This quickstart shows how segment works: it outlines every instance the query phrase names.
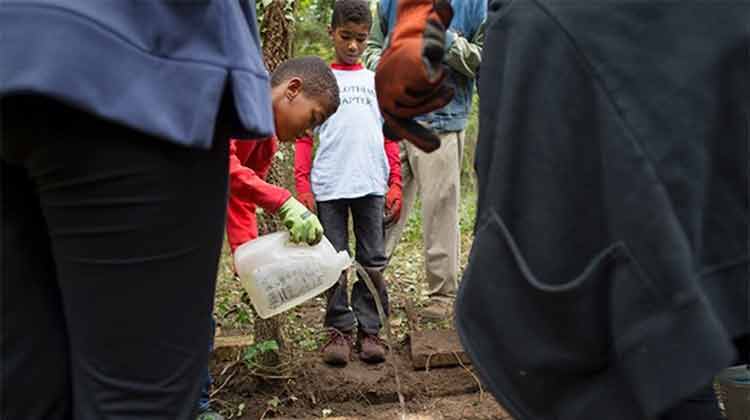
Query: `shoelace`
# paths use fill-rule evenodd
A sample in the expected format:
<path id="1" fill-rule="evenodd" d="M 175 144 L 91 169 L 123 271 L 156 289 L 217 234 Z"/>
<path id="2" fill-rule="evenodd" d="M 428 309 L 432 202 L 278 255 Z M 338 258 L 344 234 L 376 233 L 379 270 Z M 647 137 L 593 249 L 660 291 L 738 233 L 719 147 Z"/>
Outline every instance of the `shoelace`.
<path id="1" fill-rule="evenodd" d="M 381 345 L 387 349 L 389 348 L 388 343 L 377 335 L 373 335 L 367 334 L 360 339 L 365 340 L 370 340 L 374 341 L 377 345 Z"/>
<path id="2" fill-rule="evenodd" d="M 328 333 L 328 339 L 323 347 L 327 347 L 329 345 L 333 343 L 342 341 L 350 345 L 351 345 L 351 338 L 339 330 L 334 328 L 329 328 L 325 331 Z"/>

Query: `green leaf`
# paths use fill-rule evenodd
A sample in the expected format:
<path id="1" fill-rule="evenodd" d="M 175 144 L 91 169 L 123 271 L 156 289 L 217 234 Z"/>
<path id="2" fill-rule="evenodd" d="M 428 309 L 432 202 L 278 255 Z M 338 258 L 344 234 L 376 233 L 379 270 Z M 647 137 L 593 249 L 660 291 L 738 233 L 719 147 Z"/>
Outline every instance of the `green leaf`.
<path id="1" fill-rule="evenodd" d="M 251 367 L 256 365 L 256 360 L 259 355 L 272 351 L 278 351 L 279 349 L 278 343 L 274 340 L 267 340 L 259 343 L 255 343 L 247 348 L 245 349 L 243 360 L 247 367 Z"/>
<path id="2" fill-rule="evenodd" d="M 276 396 L 275 395 L 272 399 L 267 402 L 267 403 L 270 407 L 277 408 L 280 404 L 280 399 Z"/>
<path id="3" fill-rule="evenodd" d="M 278 343 L 274 340 L 267 340 L 260 343 L 259 344 L 259 348 L 262 354 L 271 351 L 278 351 L 279 349 Z"/>

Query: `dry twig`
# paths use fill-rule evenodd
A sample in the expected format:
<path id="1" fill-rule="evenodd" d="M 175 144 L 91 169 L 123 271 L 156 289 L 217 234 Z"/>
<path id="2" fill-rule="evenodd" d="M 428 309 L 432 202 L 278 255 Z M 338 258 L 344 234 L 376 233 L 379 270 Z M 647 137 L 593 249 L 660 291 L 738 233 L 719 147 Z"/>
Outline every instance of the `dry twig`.
<path id="1" fill-rule="evenodd" d="M 479 388 L 480 393 L 479 398 L 480 402 L 483 398 L 484 391 L 482 385 L 476 374 L 466 367 L 464 363 L 462 361 L 459 355 L 458 355 L 456 351 L 452 352 L 457 361 L 459 365 L 463 368 L 470 374 L 477 384 Z"/>

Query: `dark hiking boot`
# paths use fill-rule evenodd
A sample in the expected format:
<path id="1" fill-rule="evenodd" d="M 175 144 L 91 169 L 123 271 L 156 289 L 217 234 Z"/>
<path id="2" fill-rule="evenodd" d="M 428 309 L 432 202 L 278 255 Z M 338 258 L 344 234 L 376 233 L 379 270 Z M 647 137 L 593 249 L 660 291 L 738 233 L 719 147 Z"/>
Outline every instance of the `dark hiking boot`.
<path id="1" fill-rule="evenodd" d="M 352 339 L 351 334 L 342 332 L 334 328 L 330 328 L 328 334 L 328 340 L 321 350 L 323 361 L 329 365 L 342 366 L 347 364 L 351 357 L 352 345 Z"/>
<path id="2" fill-rule="evenodd" d="M 358 343 L 360 351 L 359 354 L 360 359 L 365 362 L 374 364 L 383 362 L 385 360 L 386 350 L 386 346 L 382 339 L 381 339 L 376 335 L 363 333 L 359 334 Z"/>

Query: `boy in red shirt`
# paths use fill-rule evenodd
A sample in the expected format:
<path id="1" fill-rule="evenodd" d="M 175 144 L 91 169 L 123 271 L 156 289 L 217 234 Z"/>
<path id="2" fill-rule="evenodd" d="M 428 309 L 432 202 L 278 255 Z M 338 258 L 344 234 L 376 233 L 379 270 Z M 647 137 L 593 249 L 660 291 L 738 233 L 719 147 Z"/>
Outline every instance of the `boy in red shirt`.
<path id="1" fill-rule="evenodd" d="M 245 141 L 232 139 L 230 143 L 230 193 L 228 206 L 227 227 L 228 241 L 233 252 L 240 245 L 258 236 L 255 212 L 257 206 L 269 213 L 279 212 L 284 224 L 290 231 L 290 238 L 294 242 L 318 243 L 322 237 L 322 228 L 317 218 L 287 190 L 264 181 L 272 163 L 272 159 L 278 148 L 277 141 L 292 142 L 323 122 L 338 109 L 339 100 L 338 89 L 335 78 L 326 64 L 318 57 L 305 57 L 289 60 L 279 66 L 272 76 L 272 102 L 277 137 L 264 141 Z"/>
<path id="2" fill-rule="evenodd" d="M 268 213 L 279 213 L 284 224 L 289 231 L 291 241 L 315 244 L 322 240 L 323 228 L 316 215 L 312 213 L 301 203 L 294 198 L 288 190 L 268 183 L 264 180 L 271 166 L 273 157 L 278 148 L 277 141 L 292 142 L 328 119 L 339 106 L 339 95 L 336 79 L 327 64 L 318 57 L 303 57 L 289 60 L 281 64 L 274 72 L 271 79 L 271 89 L 276 137 L 263 141 L 246 141 L 234 139 L 230 140 L 229 166 L 230 178 L 227 220 L 227 238 L 233 254 L 237 247 L 258 237 L 258 230 L 255 212 L 258 206 Z M 215 420 L 223 418 L 209 409 L 209 387 L 212 380 L 207 370 L 198 406 L 202 412 L 198 419 Z"/>

